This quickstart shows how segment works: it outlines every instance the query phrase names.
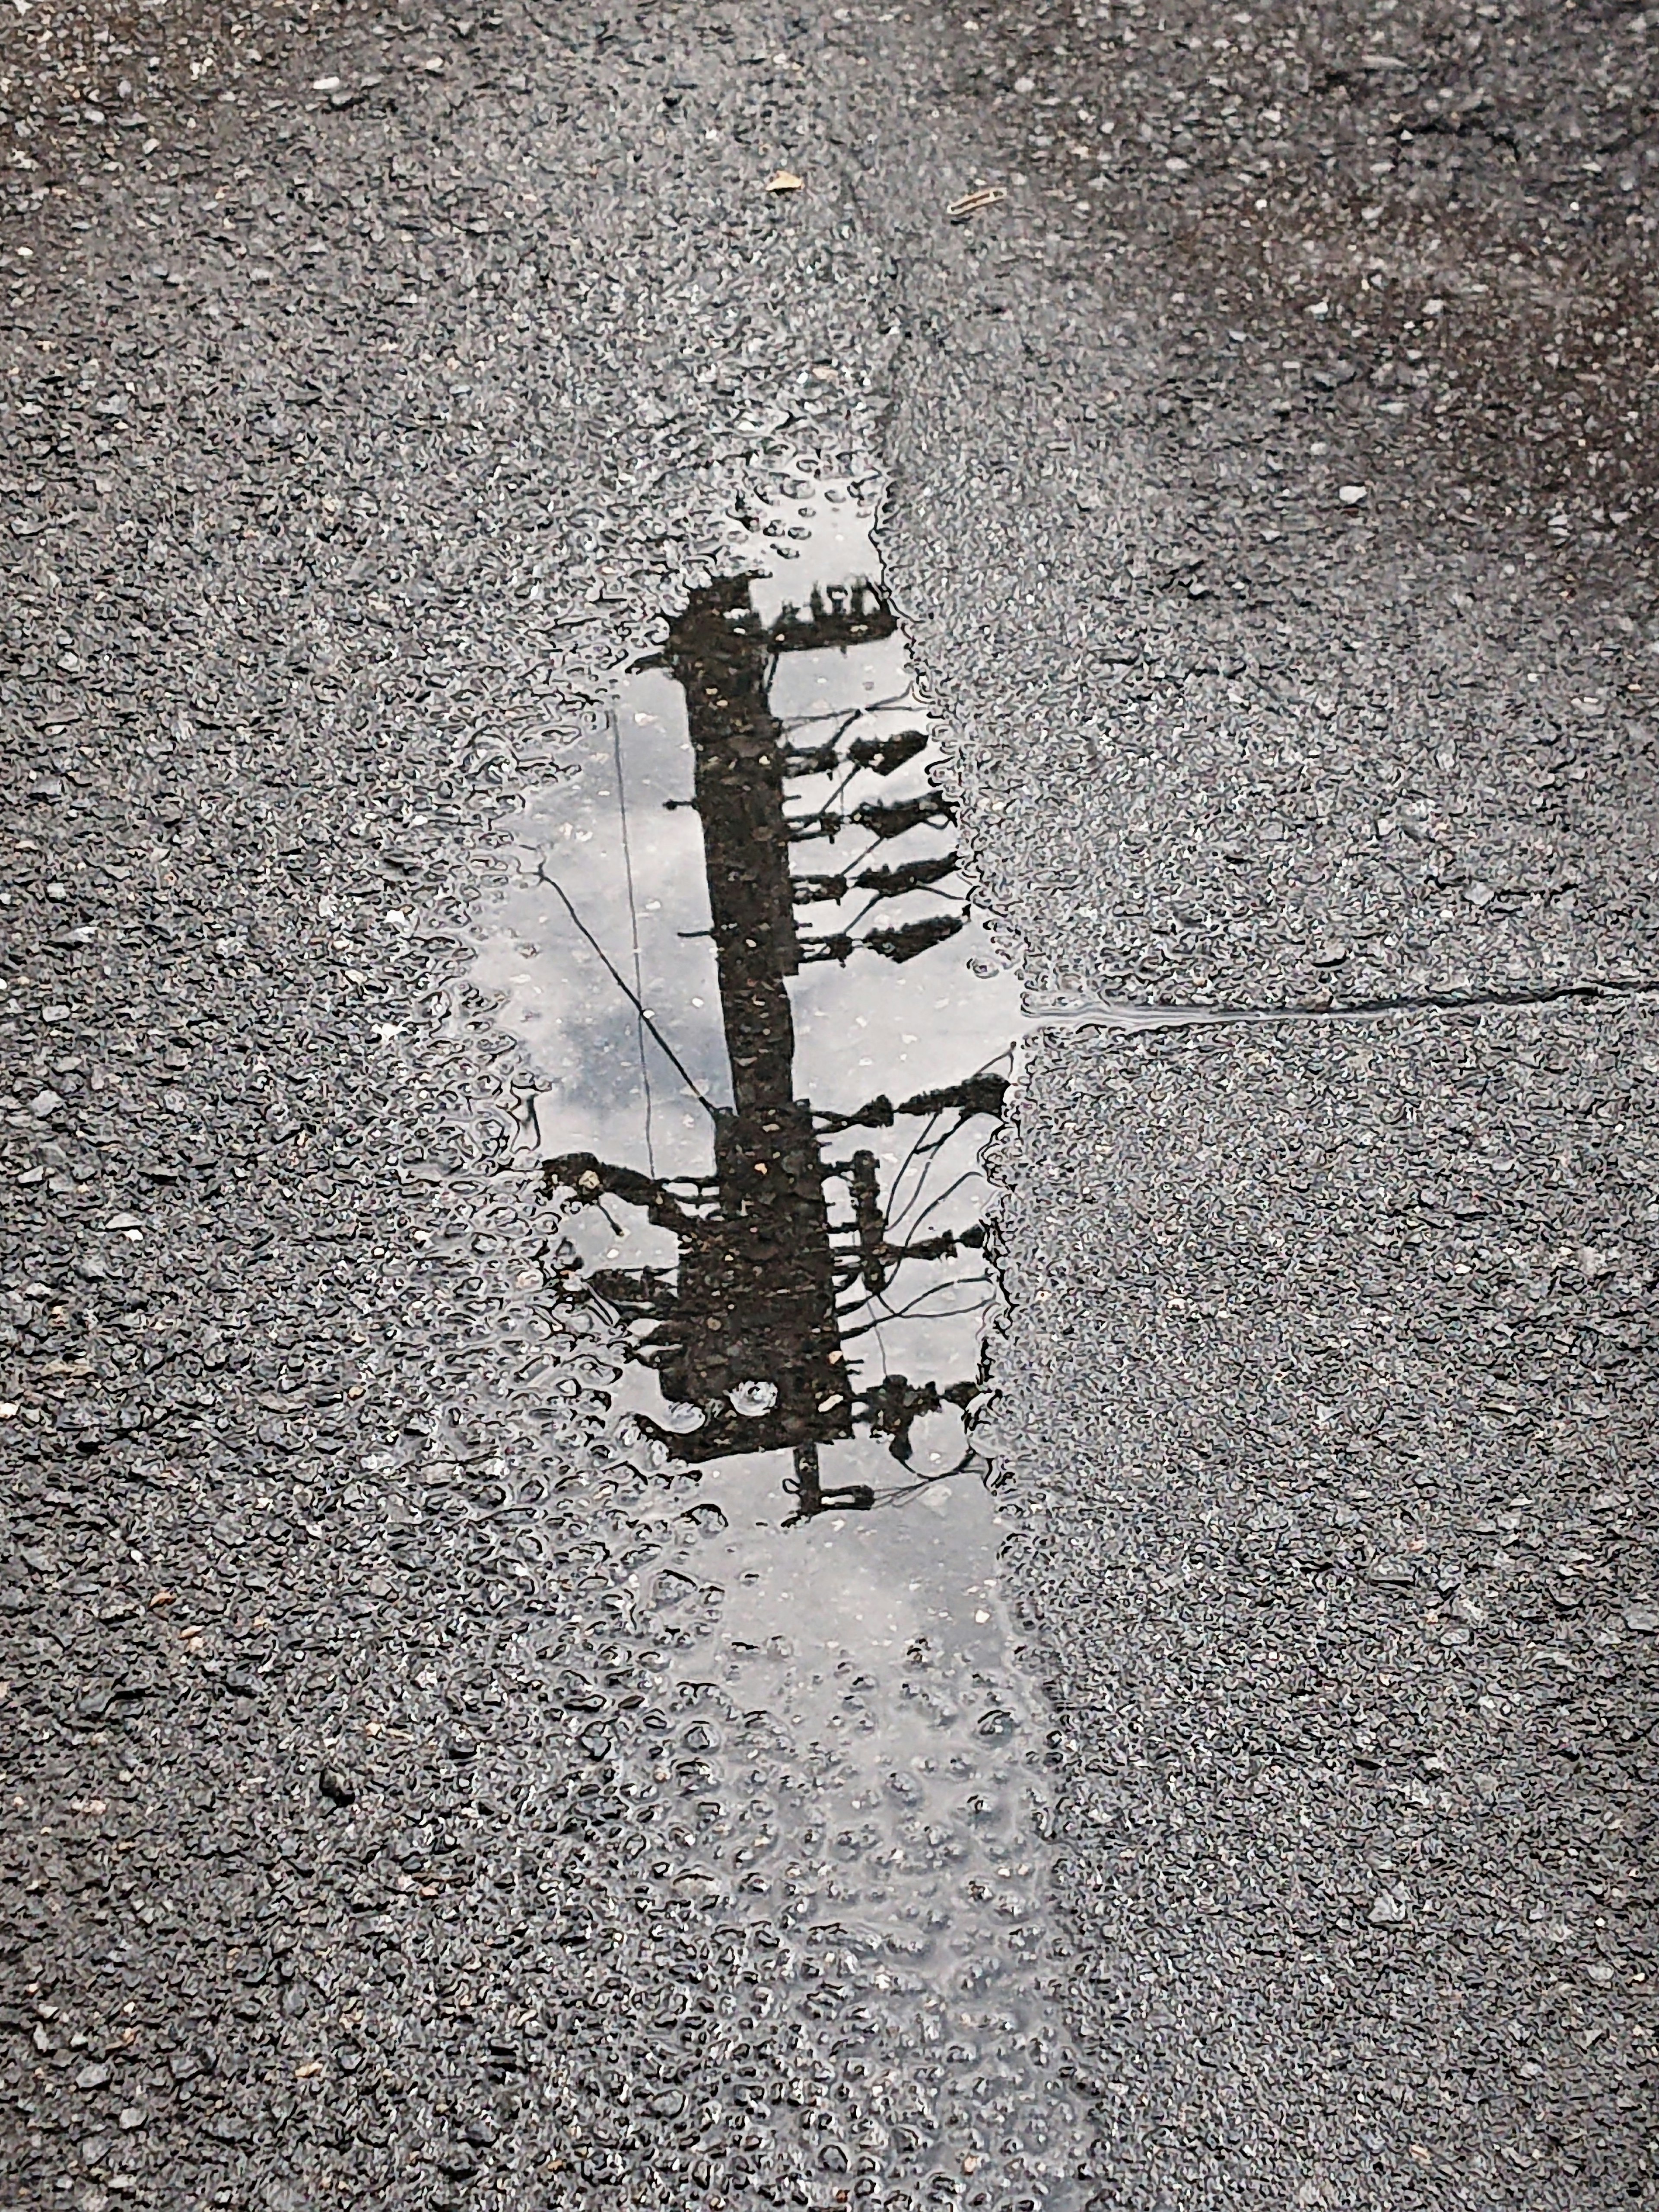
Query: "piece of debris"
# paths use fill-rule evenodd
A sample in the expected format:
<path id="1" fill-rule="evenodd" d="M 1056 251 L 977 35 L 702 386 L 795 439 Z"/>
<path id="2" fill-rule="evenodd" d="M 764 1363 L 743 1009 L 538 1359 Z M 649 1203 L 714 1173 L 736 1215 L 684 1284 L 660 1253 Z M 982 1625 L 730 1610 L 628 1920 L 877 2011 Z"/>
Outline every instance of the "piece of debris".
<path id="1" fill-rule="evenodd" d="M 949 204 L 945 210 L 948 219 L 953 222 L 963 221 L 981 210 L 1006 200 L 1008 194 L 1004 187 L 987 186 L 971 191 Z"/>
<path id="2" fill-rule="evenodd" d="M 804 189 L 804 179 L 787 169 L 780 169 L 769 179 L 764 188 L 769 192 L 778 193 L 793 192 Z"/>

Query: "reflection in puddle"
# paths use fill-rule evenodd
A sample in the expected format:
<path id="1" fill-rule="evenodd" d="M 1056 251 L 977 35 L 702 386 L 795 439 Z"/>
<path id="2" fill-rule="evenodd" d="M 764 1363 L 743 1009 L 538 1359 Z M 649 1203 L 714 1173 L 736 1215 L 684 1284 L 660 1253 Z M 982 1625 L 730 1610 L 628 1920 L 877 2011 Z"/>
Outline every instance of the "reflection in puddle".
<path id="1" fill-rule="evenodd" d="M 683 1881 L 781 1938 L 775 2002 L 810 2039 L 904 2071 L 910 2115 L 869 2171 L 961 2176 L 966 2202 L 1074 2203 L 1086 2139 L 1057 2070 L 1054 1932 L 1044 1917 L 1036 1692 L 1019 1673 L 996 1587 L 997 1518 L 970 1437 L 990 1278 L 981 1153 L 999 1115 L 1022 1024 L 1017 979 L 999 968 L 967 903 L 950 807 L 929 774 L 938 762 L 862 514 L 830 492 L 787 518 L 803 544 L 789 562 L 760 540 L 744 574 L 696 590 L 656 653 L 623 679 L 609 724 L 584 740 L 574 775 L 532 796 L 513 829 L 520 872 L 487 919 L 475 974 L 533 1072 L 533 1131 L 564 1302 L 601 1319 L 617 1349 L 611 1458 L 592 1477 L 596 1517 L 626 1528 L 632 1614 L 695 1723 L 681 1750 Z"/>

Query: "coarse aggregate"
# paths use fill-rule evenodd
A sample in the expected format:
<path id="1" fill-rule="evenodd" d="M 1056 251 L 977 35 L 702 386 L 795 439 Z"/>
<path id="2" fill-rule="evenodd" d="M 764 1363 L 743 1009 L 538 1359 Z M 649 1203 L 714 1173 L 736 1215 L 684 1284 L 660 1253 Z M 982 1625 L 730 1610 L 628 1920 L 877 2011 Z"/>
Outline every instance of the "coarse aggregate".
<path id="1" fill-rule="evenodd" d="M 612 1346 L 591 1315 L 567 1310 L 506 1040 L 459 978 L 521 779 L 550 784 L 621 661 L 722 558 L 732 521 L 805 471 L 873 483 L 858 386 L 879 362 L 885 260 L 845 246 L 833 171 L 799 202 L 765 191 L 781 148 L 799 161 L 834 131 L 764 13 L 681 38 L 655 25 L 401 24 L 367 14 L 268 24 L 175 35 L 167 52 L 233 96 L 155 101 L 112 148 L 82 111 L 32 136 L 17 236 L 32 246 L 9 346 L 12 930 L 5 1008 L 10 1203 L 9 1455 L 12 1934 L 10 2185 L 24 2204 L 664 2204 L 919 2200 L 943 2157 L 957 2194 L 996 2203 L 1068 2180 L 1058 2022 L 935 2021 L 904 1960 L 835 1936 L 834 1863 L 805 1746 L 773 1740 L 683 1675 L 720 1611 L 698 1520 L 642 1530 L 640 1479 L 605 1437 Z M 1030 1842 L 975 1845 L 1010 1972 L 1035 1973 L 1052 1935 L 1024 1923 Z M 744 1850 L 787 1804 L 805 1807 L 775 1911 L 746 1905 Z"/>
<path id="2" fill-rule="evenodd" d="M 0 30 L 7 153 L 4 1183 L 7 1851 L 6 2185 L 18 2205 L 723 2207 L 781 2203 L 1601 2207 L 1651 2196 L 1650 1833 L 1654 822 L 1645 19 L 1620 8 L 1204 9 L 787 8 L 23 11 Z M 1010 1303 L 995 1348 L 1022 1616 L 1057 1716 L 1020 1881 L 1058 1837 L 1054 1906 L 1019 1934 L 1053 2016 L 942 2063 L 921 2002 L 866 1952 L 781 1966 L 763 1919 L 731 1910 L 736 1850 L 792 1765 L 788 1745 L 705 1764 L 728 1719 L 665 1694 L 664 1656 L 697 1650 L 719 1591 L 676 1553 L 641 1580 L 634 1476 L 608 1439 L 612 1343 L 554 1293 L 507 1043 L 458 978 L 513 807 L 766 494 L 823 478 L 886 492 L 883 551 L 952 743 L 966 844 L 1030 981 L 1086 998 L 1294 1007 L 1620 984 L 1623 1000 L 1038 1045 L 999 1163 Z"/>
<path id="3" fill-rule="evenodd" d="M 1532 1010 L 1117 1038 L 1099 1032 L 1054 1045 L 1023 1106 L 1006 1217 L 1016 1331 L 1004 1371 L 1012 1462 L 1027 1487 L 1022 1556 L 1031 1633 L 1051 1653 L 1065 1741 L 1062 1885 L 1085 1967 L 1085 2037 L 1109 2123 L 1099 2159 L 1122 2203 L 1580 2206 L 1644 2198 L 1656 2014 L 1653 1869 L 1655 1592 L 1651 1314 L 1658 1022 L 1648 1007 Z"/>
<path id="4" fill-rule="evenodd" d="M 1295 1011 L 1294 1023 L 1052 1037 L 1034 1054 L 1005 1144 L 1003 1455 L 1026 1500 L 1012 1569 L 1057 1708 L 1066 1901 L 1112 2203 L 1597 2205 L 1652 2194 L 1652 1770 L 1653 818 L 1650 70 L 1646 19 L 1620 9 L 1174 8 L 957 10 L 956 112 L 1002 115 L 1001 210 L 961 224 L 939 261 L 916 266 L 894 403 L 888 555 L 959 753 L 978 867 L 1041 1005 Z M 1503 1004 L 1601 983 L 1630 989 L 1528 1011 Z"/>
<path id="5" fill-rule="evenodd" d="M 1410 9 L 1044 7 L 957 15 L 945 115 L 1001 118 L 1011 139 L 990 178 L 1009 198 L 912 260 L 896 404 L 894 571 L 914 604 L 921 656 L 969 756 L 983 869 L 1039 983 L 1128 1000 L 1289 1005 L 1654 978 L 1656 861 L 1651 371 L 1656 174 L 1647 19 L 1620 10 L 1508 5 L 1484 14 L 1436 3 Z"/>

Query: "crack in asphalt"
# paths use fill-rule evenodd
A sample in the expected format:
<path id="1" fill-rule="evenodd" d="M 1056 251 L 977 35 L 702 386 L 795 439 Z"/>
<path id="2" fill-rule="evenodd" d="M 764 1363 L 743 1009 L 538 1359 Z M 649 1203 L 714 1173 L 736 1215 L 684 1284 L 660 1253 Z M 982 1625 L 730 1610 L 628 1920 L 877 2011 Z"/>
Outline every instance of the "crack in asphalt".
<path id="1" fill-rule="evenodd" d="M 1025 1017 L 1039 1026 L 1103 1027 L 1127 1033 L 1168 1029 L 1323 1023 L 1377 1018 L 1394 1013 L 1455 1013 L 1626 1000 L 1659 994 L 1659 978 L 1540 987 L 1514 992 L 1446 992 L 1386 997 L 1322 1008 L 1302 1007 L 1164 1006 L 1114 1000 L 1091 1001 L 1076 1006 L 1043 1005 L 1039 993 L 1026 994 Z"/>

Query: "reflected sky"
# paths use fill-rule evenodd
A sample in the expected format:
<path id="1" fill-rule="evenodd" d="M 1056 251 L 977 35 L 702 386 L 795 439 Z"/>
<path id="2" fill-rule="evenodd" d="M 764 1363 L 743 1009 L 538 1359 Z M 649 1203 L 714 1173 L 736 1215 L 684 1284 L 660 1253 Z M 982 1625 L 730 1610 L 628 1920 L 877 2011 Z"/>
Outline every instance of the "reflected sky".
<path id="1" fill-rule="evenodd" d="M 981 1152 L 996 1126 L 1024 1026 L 1017 979 L 1000 967 L 969 905 L 931 731 L 862 512 L 832 488 L 793 502 L 671 622 L 661 647 L 619 678 L 611 711 L 511 824 L 515 873 L 481 923 L 474 978 L 522 1048 L 555 1302 L 589 1307 L 616 1347 L 609 1461 L 583 1474 L 597 1526 L 624 1525 L 627 1606 L 677 1694 L 705 1713 L 684 1879 L 718 1889 L 724 1910 L 787 1936 L 777 1972 L 810 2036 L 825 1966 L 851 1975 L 858 2000 L 835 2033 L 927 2079 L 941 2061 L 971 2098 L 974 2142 L 941 2136 L 924 2155 L 971 2169 L 991 2154 L 1027 2202 L 1071 2208 L 1088 2130 L 1059 2076 L 1040 1811 L 1041 1697 L 1020 1666 L 998 1585 L 999 1517 L 974 1441 L 991 1274 Z"/>
<path id="2" fill-rule="evenodd" d="M 1017 979 L 999 968 L 969 905 L 927 719 L 914 695 L 904 640 L 881 588 L 866 517 L 820 497 L 795 561 L 708 587 L 673 626 L 662 654 L 624 676 L 606 724 L 584 742 L 573 776 L 531 798 L 514 830 L 521 873 L 477 970 L 536 1072 L 535 1129 L 577 1269 L 628 1324 L 640 1355 L 621 1398 L 648 1432 L 698 1463 L 779 1450 L 804 1511 L 853 1506 L 963 1465 L 990 1279 L 982 1247 L 989 1194 L 978 1162 L 1010 1076 L 1021 1021 Z"/>

